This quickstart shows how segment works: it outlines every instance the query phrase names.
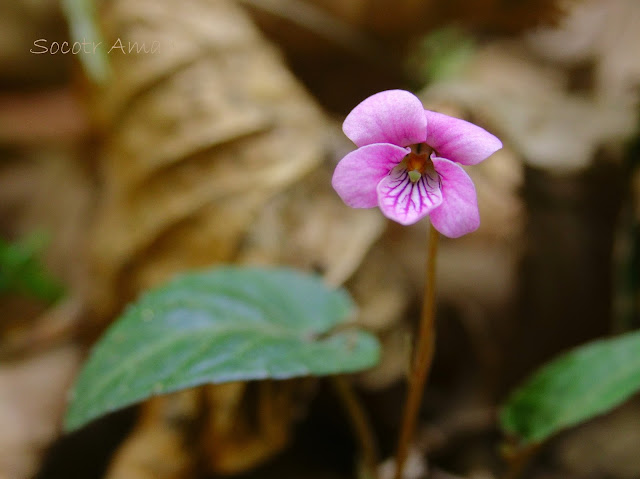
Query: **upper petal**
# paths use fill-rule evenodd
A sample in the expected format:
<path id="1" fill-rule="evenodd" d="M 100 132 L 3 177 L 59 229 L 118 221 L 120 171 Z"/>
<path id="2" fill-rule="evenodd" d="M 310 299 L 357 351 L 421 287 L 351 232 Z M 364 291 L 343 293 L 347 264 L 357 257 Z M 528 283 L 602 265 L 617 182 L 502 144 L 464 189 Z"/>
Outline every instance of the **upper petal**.
<path id="1" fill-rule="evenodd" d="M 451 238 L 456 238 L 476 230 L 480 223 L 476 191 L 471 179 L 461 166 L 446 159 L 432 156 L 433 164 L 441 179 L 442 202 L 436 209 L 432 211 L 430 216 L 432 224 L 440 233 Z"/>
<path id="2" fill-rule="evenodd" d="M 381 179 L 385 177 L 394 166 L 400 162 L 410 152 L 410 148 L 403 148 L 390 144 L 383 143 L 364 146 L 346 155 L 337 165 L 332 178 L 332 186 L 347 205 L 356 208 L 370 208 L 378 205 L 376 188 Z"/>
<path id="3" fill-rule="evenodd" d="M 400 146 L 406 146 L 424 142 L 427 134 L 427 121 L 424 108 L 420 100 L 410 92 L 402 90 L 390 90 L 375 94 L 364 100 L 351 111 L 343 123 L 343 130 L 346 136 L 358 146 L 362 146 L 375 143 L 389 143 Z"/>
<path id="4" fill-rule="evenodd" d="M 465 165 L 471 165 L 479 163 L 503 147 L 498 138 L 480 127 L 466 121 L 435 112 L 426 110 L 426 117 L 429 125 L 426 143 L 437 151 L 438 155 Z"/>
<path id="5" fill-rule="evenodd" d="M 415 183 L 411 182 L 408 172 L 404 166 L 398 165 L 392 170 L 390 174 L 381 180 L 377 188 L 379 204 L 381 210 L 385 216 L 403 225 L 413 224 L 427 215 L 442 202 L 442 198 L 438 178 L 424 174 Z"/>

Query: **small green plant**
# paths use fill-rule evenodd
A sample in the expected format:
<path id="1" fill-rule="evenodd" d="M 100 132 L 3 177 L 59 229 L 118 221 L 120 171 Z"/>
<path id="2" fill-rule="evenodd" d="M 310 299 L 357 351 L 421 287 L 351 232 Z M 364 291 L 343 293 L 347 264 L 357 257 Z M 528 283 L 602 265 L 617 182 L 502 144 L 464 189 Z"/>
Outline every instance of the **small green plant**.
<path id="1" fill-rule="evenodd" d="M 40 233 L 35 233 L 17 242 L 9 242 L 0 238 L 0 293 L 6 293 L 28 295 L 48 303 L 54 303 L 64 295 L 64 289 L 61 283 L 46 270 L 41 261 L 41 256 L 47 242 L 46 236 Z"/>

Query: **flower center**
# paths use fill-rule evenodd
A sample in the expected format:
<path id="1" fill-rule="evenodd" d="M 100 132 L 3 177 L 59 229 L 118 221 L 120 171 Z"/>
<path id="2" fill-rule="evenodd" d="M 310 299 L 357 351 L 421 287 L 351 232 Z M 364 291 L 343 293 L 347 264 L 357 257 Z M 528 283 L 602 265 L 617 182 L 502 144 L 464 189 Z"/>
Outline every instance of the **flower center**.
<path id="1" fill-rule="evenodd" d="M 412 151 L 403 159 L 402 164 L 406 169 L 412 183 L 416 183 L 425 174 L 432 177 L 435 172 L 433 164 L 430 158 L 431 153 L 435 150 L 425 144 L 418 144 L 411 147 Z"/>

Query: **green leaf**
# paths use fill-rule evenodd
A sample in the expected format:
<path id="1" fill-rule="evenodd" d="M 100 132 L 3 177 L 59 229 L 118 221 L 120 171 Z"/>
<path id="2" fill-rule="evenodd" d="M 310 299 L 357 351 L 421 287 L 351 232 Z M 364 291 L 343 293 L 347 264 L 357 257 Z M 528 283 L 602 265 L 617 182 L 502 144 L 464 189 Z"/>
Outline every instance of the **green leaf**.
<path id="1" fill-rule="evenodd" d="M 86 52 L 82 52 L 78 55 L 84 69 L 89 78 L 97 84 L 101 85 L 106 82 L 110 74 L 110 68 L 107 55 L 107 50 L 104 46 L 104 42 L 101 30 L 98 25 L 95 0 L 62 0 L 62 7 L 68 22 L 72 41 L 81 43 L 86 42 L 93 45 L 99 45 L 101 42 L 103 48 L 96 48 Z"/>
<path id="2" fill-rule="evenodd" d="M 580 423 L 612 409 L 640 390 L 640 330 L 610 339 L 600 340 L 574 350 L 543 367 L 522 387 L 514 393 L 501 412 L 500 420 L 503 430 L 519 437 L 523 443 L 533 443 L 542 441 L 561 430 Z"/>
<path id="3" fill-rule="evenodd" d="M 43 265 L 40 258 L 48 240 L 47 236 L 42 233 L 34 233 L 15 243 L 8 242 L 0 238 L 0 293 L 11 293 L 26 294 L 48 303 L 53 303 L 62 297 L 64 290 L 62 284 L 49 273 Z"/>
<path id="4" fill-rule="evenodd" d="M 346 291 L 329 289 L 319 278 L 286 269 L 269 269 L 226 267 L 180 276 L 163 286 L 145 294 L 125 311 L 119 320 L 111 326 L 96 346 L 76 383 L 65 422 L 65 429 L 73 430 L 101 415 L 153 396 L 204 384 L 264 379 L 281 379 L 310 375 L 326 375 L 358 371 L 376 365 L 379 355 L 379 344 L 374 336 L 364 331 L 335 329 L 353 316 L 354 306 Z"/>

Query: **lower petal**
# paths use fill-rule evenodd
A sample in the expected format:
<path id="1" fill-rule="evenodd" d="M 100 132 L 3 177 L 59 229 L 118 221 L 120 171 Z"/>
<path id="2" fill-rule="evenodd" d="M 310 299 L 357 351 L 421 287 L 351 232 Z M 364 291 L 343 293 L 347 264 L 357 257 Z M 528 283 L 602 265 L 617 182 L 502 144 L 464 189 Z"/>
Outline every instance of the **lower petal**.
<path id="1" fill-rule="evenodd" d="M 438 207 L 443 202 L 438 178 L 424 174 L 415 183 L 411 182 L 408 172 L 404 166 L 396 166 L 389 174 L 381 180 L 377 187 L 377 191 L 379 206 L 385 216 L 403 225 L 413 224 L 428 215 L 433 209 Z"/>
<path id="2" fill-rule="evenodd" d="M 460 165 L 446 159 L 433 156 L 432 160 L 435 168 L 441 179 L 442 203 L 430 213 L 431 223 L 437 231 L 450 238 L 456 238 L 476 230 L 480 223 L 476 191 L 472 180 Z"/>

